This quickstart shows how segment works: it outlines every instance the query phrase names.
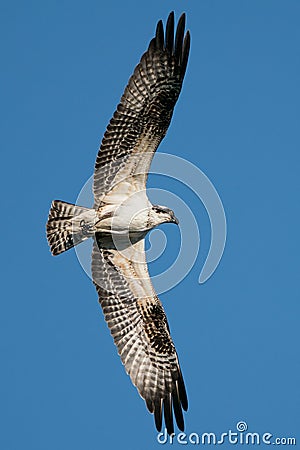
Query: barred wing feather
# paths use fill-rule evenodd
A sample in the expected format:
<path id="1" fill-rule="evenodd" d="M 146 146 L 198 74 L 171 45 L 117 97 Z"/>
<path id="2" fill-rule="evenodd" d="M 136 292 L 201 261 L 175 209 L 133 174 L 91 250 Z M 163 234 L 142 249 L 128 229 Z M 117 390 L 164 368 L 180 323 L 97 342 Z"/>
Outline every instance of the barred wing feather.
<path id="1" fill-rule="evenodd" d="M 145 400 L 149 411 L 154 414 L 156 426 L 160 432 L 162 425 L 162 414 L 164 414 L 165 425 L 169 434 L 174 433 L 173 416 L 173 410 L 179 429 L 184 430 L 184 423 L 182 409 L 187 410 L 188 405 L 184 383 L 176 351 L 170 335 L 167 319 L 161 303 L 153 289 L 145 260 L 144 239 L 129 247 L 129 254 L 125 255 L 107 245 L 97 235 L 93 248 L 92 263 L 92 275 L 99 297 L 99 301 L 122 362 L 133 383 L 137 388 L 140 394 Z"/>
<path id="2" fill-rule="evenodd" d="M 148 171 L 155 151 L 166 133 L 172 117 L 174 107 L 181 89 L 188 58 L 190 43 L 190 35 L 188 30 L 184 37 L 185 19 L 184 14 L 180 17 L 174 41 L 174 12 L 169 15 L 164 34 L 162 21 L 158 22 L 155 36 L 151 41 L 148 49 L 144 54 L 130 79 L 119 104 L 105 132 L 96 161 L 93 187 L 96 207 L 104 201 L 108 201 L 107 195 L 120 181 L 139 173 L 144 174 L 139 178 L 138 189 L 145 189 Z"/>

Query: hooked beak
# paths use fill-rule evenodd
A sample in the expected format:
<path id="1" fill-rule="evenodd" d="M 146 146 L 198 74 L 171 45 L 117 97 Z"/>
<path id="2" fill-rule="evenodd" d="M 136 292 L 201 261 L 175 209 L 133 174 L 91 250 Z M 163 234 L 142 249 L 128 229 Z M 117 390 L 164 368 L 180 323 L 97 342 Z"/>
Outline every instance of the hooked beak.
<path id="1" fill-rule="evenodd" d="M 175 225 L 179 225 L 179 220 L 174 216 L 172 219 L 172 223 L 177 224 Z"/>

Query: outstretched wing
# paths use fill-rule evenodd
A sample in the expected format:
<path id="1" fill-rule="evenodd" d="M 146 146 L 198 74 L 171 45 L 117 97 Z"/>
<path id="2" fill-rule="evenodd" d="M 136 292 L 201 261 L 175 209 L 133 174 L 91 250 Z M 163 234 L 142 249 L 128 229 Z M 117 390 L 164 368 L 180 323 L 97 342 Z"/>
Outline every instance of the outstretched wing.
<path id="1" fill-rule="evenodd" d="M 148 49 L 144 54 L 130 79 L 119 104 L 105 132 L 96 161 L 93 187 L 96 207 L 100 205 L 106 195 L 123 180 L 136 176 L 135 185 L 138 189 L 145 189 L 148 171 L 155 151 L 166 133 L 172 117 L 174 107 L 181 89 L 187 63 L 190 45 L 190 39 L 189 30 L 184 37 L 185 19 L 184 13 L 179 19 L 174 42 L 174 13 L 170 12 L 164 33 L 162 21 L 158 22 L 155 36 L 151 41 Z"/>
<path id="2" fill-rule="evenodd" d="M 117 246 L 119 250 L 114 249 L 110 242 L 106 242 L 98 235 L 93 245 L 92 266 L 93 279 L 99 296 L 99 300 L 107 323 L 126 371 L 141 395 L 145 400 L 149 411 L 154 414 L 156 427 L 159 432 L 162 426 L 162 414 L 164 414 L 165 424 L 169 434 L 174 433 L 173 416 L 173 410 L 179 430 L 184 430 L 184 422 L 182 409 L 187 410 L 188 404 L 184 383 L 176 351 L 170 335 L 167 319 L 161 303 L 154 291 L 148 272 L 147 265 L 145 261 L 144 239 L 128 247 L 119 242 Z"/>

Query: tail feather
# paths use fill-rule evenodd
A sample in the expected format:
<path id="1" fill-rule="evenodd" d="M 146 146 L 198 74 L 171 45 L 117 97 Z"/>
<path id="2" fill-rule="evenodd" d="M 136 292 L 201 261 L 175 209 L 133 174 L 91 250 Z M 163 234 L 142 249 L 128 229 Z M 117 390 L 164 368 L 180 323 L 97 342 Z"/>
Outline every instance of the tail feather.
<path id="1" fill-rule="evenodd" d="M 46 227 L 47 237 L 50 248 L 53 255 L 57 255 L 73 247 L 93 235 L 93 229 L 96 215 L 95 210 L 88 208 L 82 207 L 58 200 L 54 200 L 51 205 L 48 219 Z"/>

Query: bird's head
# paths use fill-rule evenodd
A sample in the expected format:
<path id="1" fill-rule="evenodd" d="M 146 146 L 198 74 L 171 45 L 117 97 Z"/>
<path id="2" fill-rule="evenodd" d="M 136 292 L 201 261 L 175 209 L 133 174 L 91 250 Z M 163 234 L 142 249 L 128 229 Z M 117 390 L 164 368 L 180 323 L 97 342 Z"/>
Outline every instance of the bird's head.
<path id="1" fill-rule="evenodd" d="M 153 214 L 153 218 L 155 222 L 155 226 L 164 223 L 174 223 L 178 225 L 180 223 L 179 222 L 174 213 L 173 210 L 170 209 L 164 206 L 157 205 L 153 205 L 152 208 Z"/>

